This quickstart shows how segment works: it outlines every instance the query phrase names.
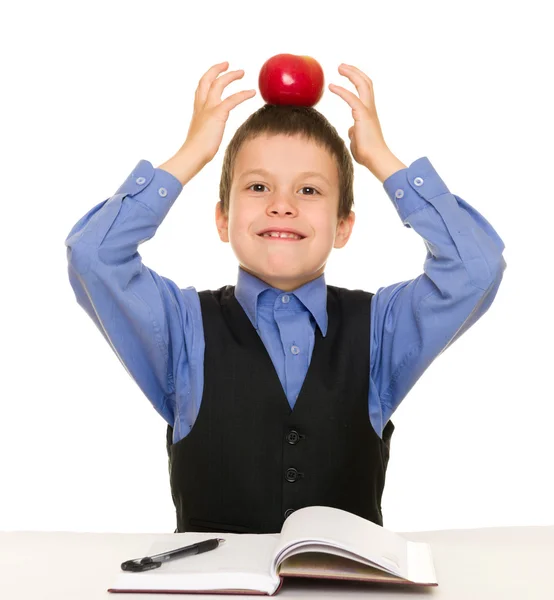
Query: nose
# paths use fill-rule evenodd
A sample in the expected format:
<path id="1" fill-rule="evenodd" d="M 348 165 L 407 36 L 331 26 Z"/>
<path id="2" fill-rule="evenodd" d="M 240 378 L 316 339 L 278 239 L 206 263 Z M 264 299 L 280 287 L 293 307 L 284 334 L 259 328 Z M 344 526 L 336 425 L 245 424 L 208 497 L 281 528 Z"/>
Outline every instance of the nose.
<path id="1" fill-rule="evenodd" d="M 297 209 L 295 201 L 285 194 L 281 194 L 275 196 L 268 204 L 267 211 L 272 214 L 293 214 L 297 212 Z"/>

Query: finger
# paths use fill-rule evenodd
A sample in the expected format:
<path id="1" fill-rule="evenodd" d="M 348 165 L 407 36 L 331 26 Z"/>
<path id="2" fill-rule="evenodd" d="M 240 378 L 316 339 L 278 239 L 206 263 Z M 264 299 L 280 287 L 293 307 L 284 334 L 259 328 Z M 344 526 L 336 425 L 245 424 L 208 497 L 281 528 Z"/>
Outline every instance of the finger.
<path id="1" fill-rule="evenodd" d="M 226 70 L 230 64 L 226 61 L 212 66 L 200 79 L 195 95 L 195 105 L 198 104 L 203 105 L 206 101 L 209 90 L 212 83 L 220 73 Z"/>
<path id="2" fill-rule="evenodd" d="M 346 67 L 341 65 L 339 68 L 339 72 L 350 80 L 354 84 L 363 103 L 369 108 L 373 102 L 371 89 L 366 79 L 357 72 L 347 66 Z"/>
<path id="3" fill-rule="evenodd" d="M 244 70 L 237 70 L 235 71 L 231 71 L 219 77 L 212 82 L 207 98 L 207 105 L 210 106 L 220 103 L 224 88 L 233 81 L 242 78 L 244 75 Z"/>
<path id="4" fill-rule="evenodd" d="M 256 89 L 238 92 L 228 97 L 222 102 L 218 108 L 227 114 L 234 108 L 239 104 L 252 97 L 256 94 Z"/>
<path id="5" fill-rule="evenodd" d="M 361 99 L 351 92 L 340 86 L 333 84 L 329 84 L 329 89 L 344 99 L 349 105 L 352 108 L 354 120 L 361 120 L 362 117 L 367 114 L 368 108 L 362 101 Z"/>
<path id="6" fill-rule="evenodd" d="M 343 66 L 347 67 L 358 73 L 358 74 L 366 80 L 371 89 L 373 89 L 373 83 L 369 76 L 362 71 L 358 68 L 353 65 L 345 64 L 343 63 L 342 67 Z"/>

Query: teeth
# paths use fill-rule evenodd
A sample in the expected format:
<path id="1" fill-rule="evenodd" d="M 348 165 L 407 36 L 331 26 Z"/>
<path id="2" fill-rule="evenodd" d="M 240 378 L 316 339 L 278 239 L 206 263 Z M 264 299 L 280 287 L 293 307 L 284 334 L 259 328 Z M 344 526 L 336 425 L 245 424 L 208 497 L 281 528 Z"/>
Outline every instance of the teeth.
<path id="1" fill-rule="evenodd" d="M 268 232 L 263 234 L 263 237 L 277 237 L 284 238 L 301 239 L 301 236 L 297 235 L 293 233 L 279 232 Z"/>

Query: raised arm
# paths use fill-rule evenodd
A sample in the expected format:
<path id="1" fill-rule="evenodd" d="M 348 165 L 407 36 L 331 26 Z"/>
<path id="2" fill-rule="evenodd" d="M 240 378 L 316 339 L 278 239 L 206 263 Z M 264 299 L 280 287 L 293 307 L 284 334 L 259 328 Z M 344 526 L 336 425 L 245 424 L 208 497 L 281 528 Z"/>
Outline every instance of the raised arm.
<path id="1" fill-rule="evenodd" d="M 381 405 L 373 404 L 373 420 L 385 423 L 423 373 L 439 355 L 483 316 L 496 296 L 506 265 L 503 255 L 504 243 L 488 221 L 465 201 L 450 192 L 426 156 L 388 177 L 383 184 L 405 227 L 411 228 L 420 235 L 427 250 L 422 273 L 414 279 L 379 288 L 372 301 L 371 386 Z M 378 415 L 378 406 L 382 411 L 382 415 Z"/>
<path id="2" fill-rule="evenodd" d="M 179 195 L 183 186 L 173 175 L 160 169 L 155 169 L 149 161 L 141 160 L 126 180 L 112 197 L 94 207 L 73 227 L 66 240 L 69 279 L 78 303 L 94 322 L 128 372 L 165 420 L 172 425 L 174 417 L 173 394 L 173 365 L 190 333 L 186 300 L 174 282 L 161 276 L 145 265 L 137 249 L 140 244 L 153 237 L 162 220 Z"/>

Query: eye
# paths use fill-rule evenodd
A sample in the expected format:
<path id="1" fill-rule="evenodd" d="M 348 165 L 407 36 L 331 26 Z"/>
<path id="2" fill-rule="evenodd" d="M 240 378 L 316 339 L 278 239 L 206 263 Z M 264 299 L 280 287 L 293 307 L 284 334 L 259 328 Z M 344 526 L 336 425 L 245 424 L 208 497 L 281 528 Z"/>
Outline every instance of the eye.
<path id="1" fill-rule="evenodd" d="M 306 186 L 301 189 L 307 189 L 312 190 L 316 193 L 314 194 L 306 194 L 308 195 L 312 195 L 319 194 L 319 191 L 318 191 L 314 188 L 310 186 Z"/>
<path id="2" fill-rule="evenodd" d="M 319 194 L 321 193 L 314 188 L 310 186 L 304 186 L 304 187 L 300 189 L 306 189 L 311 190 L 316 193 L 306 194 L 302 194 L 305 195 L 312 195 Z M 249 190 L 253 188 L 255 186 L 260 186 L 264 188 L 268 187 L 263 184 L 255 183 L 248 187 Z"/>
<path id="3" fill-rule="evenodd" d="M 267 187 L 262 184 L 256 183 L 254 184 L 253 184 L 248 188 L 249 190 L 253 187 L 256 186 Z"/>

